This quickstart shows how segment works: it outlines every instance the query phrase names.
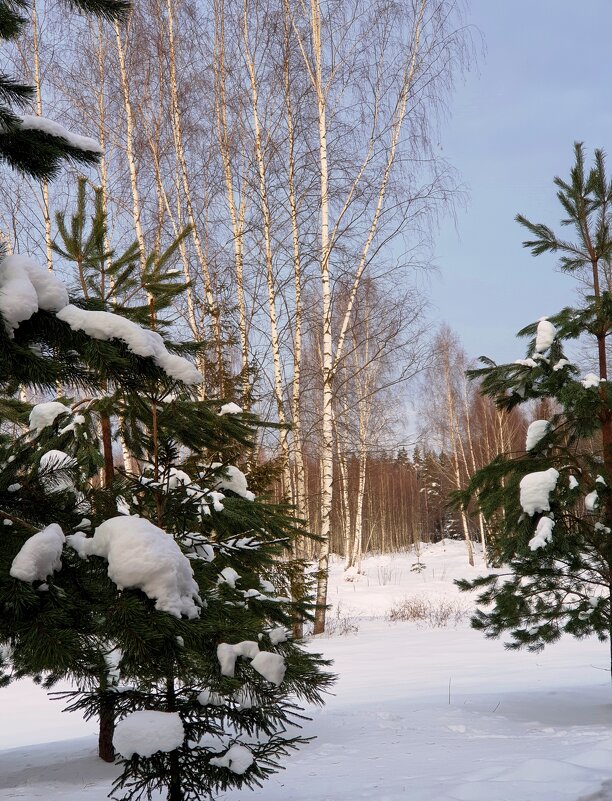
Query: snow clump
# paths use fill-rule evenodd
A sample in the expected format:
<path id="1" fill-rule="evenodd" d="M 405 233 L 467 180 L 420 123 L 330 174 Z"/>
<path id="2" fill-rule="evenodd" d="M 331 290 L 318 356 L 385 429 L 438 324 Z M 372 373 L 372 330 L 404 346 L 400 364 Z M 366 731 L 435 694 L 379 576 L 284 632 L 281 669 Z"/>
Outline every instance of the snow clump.
<path id="1" fill-rule="evenodd" d="M 220 666 L 222 675 L 230 677 L 234 677 L 235 669 L 235 664 L 238 657 L 253 659 L 259 654 L 259 647 L 257 643 L 253 641 L 243 641 L 236 644 L 221 643 L 217 646 L 217 656 Z"/>
<path id="2" fill-rule="evenodd" d="M 202 383 L 202 376 L 194 365 L 185 358 L 170 353 L 166 348 L 162 338 L 158 333 L 144 328 L 132 321 L 110 312 L 84 310 L 69 303 L 56 316 L 76 331 L 81 330 L 94 339 L 103 340 L 118 339 L 124 342 L 130 351 L 141 357 L 149 357 L 171 377 L 190 385 Z"/>
<path id="3" fill-rule="evenodd" d="M 528 451 L 532 450 L 547 433 L 550 425 L 547 420 L 535 420 L 528 427 L 526 439 L 526 450 Z"/>
<path id="4" fill-rule="evenodd" d="M 65 475 L 57 475 L 56 472 L 66 471 L 77 467 L 77 461 L 62 450 L 52 449 L 43 454 L 40 460 L 39 465 L 38 472 L 44 474 L 41 478 L 42 483 L 47 494 L 50 494 L 70 490 L 75 491 L 74 485 L 69 476 Z"/>
<path id="5" fill-rule="evenodd" d="M 601 381 L 597 375 L 593 373 L 588 373 L 582 380 L 581 382 L 584 388 L 589 388 L 598 387 Z"/>
<path id="6" fill-rule="evenodd" d="M 14 578 L 31 584 L 35 581 L 44 581 L 55 572 L 61 570 L 61 557 L 65 539 L 62 529 L 58 524 L 53 523 L 27 539 L 14 559 L 11 566 L 10 575 Z"/>
<path id="7" fill-rule="evenodd" d="M 215 487 L 225 490 L 230 490 L 245 499 L 251 501 L 255 500 L 255 494 L 248 490 L 247 480 L 245 474 L 236 467 L 232 465 L 226 465 L 224 466 L 220 463 L 216 462 L 211 465 L 211 469 L 217 469 L 223 467 L 224 472 L 222 475 L 215 477 Z"/>
<path id="8" fill-rule="evenodd" d="M 550 510 L 549 494 L 555 489 L 559 475 L 558 471 L 552 467 L 547 470 L 536 472 L 527 475 L 522 478 L 520 484 L 520 503 L 522 508 L 525 513 L 531 516 L 537 512 L 546 512 Z"/>
<path id="9" fill-rule="evenodd" d="M 71 413 L 71 409 L 60 402 L 52 401 L 35 405 L 32 409 L 29 416 L 29 429 L 38 435 L 43 429 L 53 424 L 58 416 Z"/>
<path id="10" fill-rule="evenodd" d="M 597 491 L 594 490 L 585 496 L 585 507 L 588 512 L 594 512 L 599 504 L 599 499 Z"/>
<path id="11" fill-rule="evenodd" d="M 285 676 L 286 668 L 284 657 L 276 653 L 260 651 L 251 662 L 252 667 L 266 679 L 277 686 L 281 684 Z"/>
<path id="12" fill-rule="evenodd" d="M 556 335 L 557 331 L 554 325 L 546 318 L 541 318 L 537 326 L 535 347 L 536 353 L 542 353 L 548 349 L 552 344 Z"/>
<path id="13" fill-rule="evenodd" d="M 129 759 L 135 754 L 144 757 L 149 757 L 158 752 L 170 752 L 180 747 L 183 743 L 185 735 L 183 723 L 178 713 L 174 712 L 163 712 L 151 710 L 142 710 L 131 713 L 117 723 L 113 739 L 113 745 L 123 758 Z"/>
<path id="14" fill-rule="evenodd" d="M 28 257 L 16 254 L 4 257 L 0 263 L 0 314 L 4 319 L 6 329 L 11 337 L 20 323 L 28 319 L 39 310 L 57 312 L 68 304 L 68 294 L 66 288 L 53 274 L 39 266 L 36 262 Z"/>
<path id="15" fill-rule="evenodd" d="M 223 756 L 210 759 L 209 764 L 219 767 L 223 767 L 227 768 L 232 772 L 240 775 L 244 774 L 249 767 L 253 764 L 254 760 L 252 753 L 247 747 L 237 744 L 233 744 Z"/>
<path id="16" fill-rule="evenodd" d="M 543 547 L 552 540 L 552 530 L 555 525 L 555 521 L 549 517 L 542 517 L 537 525 L 535 535 L 529 542 L 529 548 L 533 551 Z"/>
<path id="17" fill-rule="evenodd" d="M 130 588 L 140 589 L 150 598 L 156 601 L 155 608 L 179 618 L 183 615 L 191 619 L 198 617 L 201 600 L 190 562 L 170 535 L 147 520 L 139 517 L 120 516 L 105 521 L 95 529 L 93 538 L 86 538 L 82 531 L 70 536 L 67 540 L 83 559 L 91 555 L 103 557 L 108 560 L 108 575 L 120 590 Z"/>
<path id="18" fill-rule="evenodd" d="M 221 409 L 218 416 L 223 416 L 229 414 L 240 414 L 243 412 L 243 408 L 232 402 L 227 404 L 222 405 Z"/>
<path id="19" fill-rule="evenodd" d="M 21 130 L 36 130 L 54 137 L 62 138 L 72 147 L 83 151 L 87 151 L 98 154 L 102 153 L 100 143 L 91 138 L 79 135 L 73 133 L 57 122 L 41 116 L 27 115 L 17 115 Z"/>

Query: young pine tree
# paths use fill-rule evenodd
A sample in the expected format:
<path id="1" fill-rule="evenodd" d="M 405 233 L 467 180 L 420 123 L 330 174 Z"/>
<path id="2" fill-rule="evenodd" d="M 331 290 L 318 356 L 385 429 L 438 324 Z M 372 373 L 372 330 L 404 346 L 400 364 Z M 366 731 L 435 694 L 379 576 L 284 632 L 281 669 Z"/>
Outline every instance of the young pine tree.
<path id="1" fill-rule="evenodd" d="M 475 474 L 462 500 L 465 505 L 473 496 L 495 535 L 492 544 L 495 559 L 508 567 L 508 572 L 459 583 L 462 590 L 480 590 L 479 603 L 492 605 L 478 611 L 471 623 L 491 638 L 510 632 L 508 647 L 538 650 L 565 632 L 580 637 L 592 634 L 611 641 L 612 541 L 612 388 L 608 382 L 606 340 L 612 330 L 611 258 L 612 254 L 611 220 L 612 184 L 606 173 L 603 152 L 596 150 L 592 167 L 586 168 L 582 144 L 575 144 L 575 162 L 568 181 L 554 178 L 564 215 L 560 223 L 572 232 L 564 239 L 545 224 L 535 224 L 520 215 L 517 219 L 531 237 L 523 243 L 535 255 L 557 253 L 561 270 L 574 274 L 585 287 L 580 304 L 526 327 L 518 335 L 530 337 L 526 358 L 504 366 L 482 358 L 486 366 L 470 374 L 481 381 L 481 390 L 505 410 L 530 402 L 547 400 L 551 415 L 529 425 L 524 454 L 503 454 Z M 586 374 L 567 358 L 565 342 L 578 342 L 590 348 L 591 363 Z"/>

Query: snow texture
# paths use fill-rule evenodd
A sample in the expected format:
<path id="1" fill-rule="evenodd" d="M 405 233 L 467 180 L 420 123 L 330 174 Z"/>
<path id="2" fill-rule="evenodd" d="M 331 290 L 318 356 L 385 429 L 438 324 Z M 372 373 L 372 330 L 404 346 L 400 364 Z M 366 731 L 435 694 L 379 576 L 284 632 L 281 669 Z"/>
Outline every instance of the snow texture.
<path id="1" fill-rule="evenodd" d="M 141 590 L 150 598 L 156 601 L 155 608 L 179 618 L 183 615 L 192 619 L 199 616 L 199 588 L 194 578 L 190 562 L 170 535 L 147 520 L 139 517 L 120 516 L 107 520 L 95 529 L 93 538 L 86 538 L 84 534 L 79 532 L 67 538 L 70 545 L 84 558 L 93 555 L 107 559 L 109 576 L 119 589 L 136 588 Z"/>
<path id="2" fill-rule="evenodd" d="M 582 380 L 581 382 L 584 388 L 589 388 L 598 387 L 600 383 L 600 378 L 596 374 L 592 373 L 588 373 Z"/>
<path id="3" fill-rule="evenodd" d="M 579 485 L 578 481 L 576 477 L 572 475 L 571 474 L 568 480 L 568 485 L 570 490 L 576 489 Z"/>
<path id="4" fill-rule="evenodd" d="M 203 706 L 209 705 L 217 707 L 225 705 L 225 699 L 222 695 L 207 689 L 199 693 L 197 697 L 198 702 Z"/>
<path id="5" fill-rule="evenodd" d="M 544 353 L 552 344 L 556 335 L 557 331 L 554 325 L 546 318 L 542 318 L 538 323 L 536 335 L 535 349 L 537 353 Z"/>
<path id="6" fill-rule="evenodd" d="M 526 450 L 529 451 L 533 449 L 537 444 L 547 433 L 550 425 L 547 420 L 535 420 L 528 427 L 526 439 Z"/>
<path id="7" fill-rule="evenodd" d="M 68 304 L 68 294 L 66 288 L 53 274 L 39 266 L 36 262 L 28 257 L 17 254 L 5 257 L 0 263 L 0 314 L 4 319 L 5 327 L 11 336 L 22 321 L 26 321 L 39 310 L 57 312 Z"/>
<path id="8" fill-rule="evenodd" d="M 55 572 L 61 570 L 61 557 L 65 539 L 62 529 L 58 524 L 53 523 L 27 539 L 13 560 L 10 571 L 12 577 L 31 584 L 35 581 L 44 581 Z"/>
<path id="9" fill-rule="evenodd" d="M 221 409 L 218 416 L 223 416 L 229 414 L 240 414 L 243 412 L 243 408 L 232 402 L 227 404 L 222 405 Z"/>
<path id="10" fill-rule="evenodd" d="M 220 666 L 222 675 L 234 678 L 236 661 L 239 656 L 253 660 L 259 653 L 259 647 L 257 643 L 253 641 L 243 641 L 236 644 L 221 643 L 217 646 L 217 656 Z"/>
<path id="11" fill-rule="evenodd" d="M 210 764 L 215 766 L 228 768 L 232 772 L 240 775 L 244 774 L 249 767 L 253 764 L 254 760 L 252 753 L 247 747 L 237 744 L 233 744 L 223 756 L 210 759 Z"/>
<path id="12" fill-rule="evenodd" d="M 330 632 L 304 641 L 304 648 L 332 660 L 338 679 L 323 708 L 307 704 L 300 734 L 315 738 L 260 787 L 225 789 L 222 801 L 542 801 L 612 801 L 612 739 L 610 723 L 609 644 L 590 635 L 578 640 L 565 634 L 536 655 L 526 650 L 506 650 L 503 638 L 490 640 L 468 626 L 473 594 L 461 594 L 452 581 L 489 572 L 476 546 L 475 567 L 468 566 L 464 541 L 447 540 L 418 547 L 424 570 L 411 572 L 416 556 L 415 550 L 363 556 L 361 580 L 346 584 L 342 558 L 330 556 L 329 620 L 350 616 L 359 630 L 344 637 Z M 121 768 L 98 759 L 95 721 L 61 711 L 61 706 L 29 679 L 16 680 L 2 691 L 2 720 L 9 723 L 0 727 L 0 801 L 104 801 Z M 460 623 L 439 628 L 412 621 L 389 623 L 387 611 L 408 596 L 438 605 L 442 601 L 461 605 L 467 614 Z M 212 736 L 205 741 L 219 759 L 227 750 L 228 744 L 208 744 Z M 154 792 L 155 801 L 161 801 L 162 793 Z"/>
<path id="13" fill-rule="evenodd" d="M 143 710 L 131 713 L 117 723 L 113 739 L 113 744 L 122 757 L 129 759 L 135 754 L 148 758 L 157 752 L 169 752 L 178 748 L 183 744 L 185 733 L 182 721 L 178 713 L 174 712 L 163 712 L 151 710 Z"/>
<path id="14" fill-rule="evenodd" d="M 73 148 L 98 154 L 102 153 L 100 145 L 97 141 L 91 138 L 78 135 L 73 133 L 60 124 L 56 122 L 41 116 L 25 115 L 18 115 L 21 129 L 24 130 L 37 130 L 49 135 L 63 139 Z"/>
<path id="15" fill-rule="evenodd" d="M 288 632 L 286 628 L 282 626 L 278 626 L 266 632 L 268 634 L 269 638 L 273 645 L 278 645 L 279 643 L 286 642 L 288 638 Z"/>
<path id="16" fill-rule="evenodd" d="M 553 367 L 553 371 L 558 371 L 562 369 L 569 364 L 568 360 L 564 358 L 561 358 Z"/>
<path id="17" fill-rule="evenodd" d="M 529 542 L 529 548 L 533 551 L 543 547 L 552 540 L 552 530 L 555 525 L 555 521 L 549 517 L 542 517 L 537 524 L 535 535 Z"/>
<path id="18" fill-rule="evenodd" d="M 588 512 L 594 512 L 599 505 L 599 499 L 597 491 L 594 490 L 585 496 L 585 507 Z"/>
<path id="19" fill-rule="evenodd" d="M 524 476 L 520 483 L 520 503 L 522 508 L 525 513 L 531 516 L 537 512 L 546 512 L 550 510 L 549 495 L 555 488 L 559 477 L 558 471 L 552 467 L 547 470 L 536 472 Z"/>
<path id="20" fill-rule="evenodd" d="M 252 667 L 266 679 L 277 686 L 281 684 L 285 676 L 286 668 L 284 657 L 275 653 L 260 651 L 253 659 L 251 663 Z"/>
<path id="21" fill-rule="evenodd" d="M 30 430 L 38 434 L 45 428 L 52 425 L 58 416 L 71 413 L 71 409 L 60 402 L 53 401 L 35 405 L 32 409 L 29 416 L 29 424 Z"/>
<path id="22" fill-rule="evenodd" d="M 220 575 L 218 579 L 218 584 L 225 583 L 234 589 L 236 586 L 236 582 L 240 579 L 240 575 L 231 567 L 227 567 L 222 570 Z"/>
<path id="23" fill-rule="evenodd" d="M 247 480 L 245 474 L 236 467 L 232 465 L 226 465 L 224 466 L 220 463 L 216 462 L 211 465 L 211 469 L 217 469 L 223 467 L 224 471 L 221 475 L 215 477 L 215 487 L 232 491 L 246 500 L 253 501 L 256 496 L 252 492 L 248 490 Z"/>
<path id="24" fill-rule="evenodd" d="M 142 357 L 149 357 L 171 377 L 186 384 L 192 385 L 201 383 L 202 377 L 196 367 L 185 358 L 172 354 L 166 349 L 162 337 L 156 332 L 146 329 L 131 321 L 113 313 L 101 311 L 87 311 L 70 304 L 57 313 L 59 319 L 65 322 L 74 330 L 82 330 L 94 339 L 103 340 L 118 339 L 125 343 L 130 351 Z"/>
<path id="25" fill-rule="evenodd" d="M 39 473 L 45 474 L 42 480 L 45 491 L 49 494 L 70 490 L 74 491 L 74 485 L 68 475 L 57 475 L 56 471 L 60 472 L 74 468 L 77 464 L 76 460 L 61 450 L 52 449 L 43 454 L 39 463 Z"/>

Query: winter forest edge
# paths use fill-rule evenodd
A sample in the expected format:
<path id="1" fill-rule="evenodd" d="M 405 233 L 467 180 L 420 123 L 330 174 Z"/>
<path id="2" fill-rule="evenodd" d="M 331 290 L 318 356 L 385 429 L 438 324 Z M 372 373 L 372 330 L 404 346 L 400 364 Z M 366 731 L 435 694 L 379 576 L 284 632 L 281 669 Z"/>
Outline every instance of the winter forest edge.
<path id="1" fill-rule="evenodd" d="M 23 697 L 43 689 L 52 705 L 96 730 L 95 741 L 61 753 L 68 776 L 82 746 L 88 772 L 63 789 L 60 781 L 34 778 L 58 743 L 37 764 L 36 714 L 29 746 L 13 752 L 22 774 L 9 769 L 0 744 L 0 798 L 36 797 L 36 786 L 49 798 L 196 801 L 203 798 L 350 801 L 375 794 L 397 801 L 414 779 L 418 801 L 544 800 L 612 798 L 609 682 L 612 663 L 612 396 L 607 376 L 607 338 L 612 326 L 612 185 L 603 151 L 576 144 L 550 185 L 559 217 L 542 221 L 516 215 L 517 236 L 533 257 L 549 256 L 577 287 L 564 307 L 535 321 L 517 319 L 522 351 L 511 364 L 471 360 L 451 327 L 431 325 L 429 281 L 437 225 L 463 202 L 461 181 L 436 144 L 455 85 L 479 56 L 462 8 L 452 0 L 415 0 L 408 3 L 297 3 L 77 0 L 68 4 L 0 2 L 0 32 L 6 57 L 0 76 L 0 339 L 2 371 L 0 401 L 0 704 Z M 424 740 L 468 732 L 466 739 L 524 738 L 514 719 L 531 689 L 522 676 L 563 663 L 559 692 L 578 693 L 592 714 L 584 724 L 567 713 L 567 730 L 544 725 L 552 709 L 542 706 L 537 757 L 509 747 L 508 765 L 457 742 L 448 786 L 431 783 L 432 770 L 392 783 L 388 768 L 360 773 L 363 791 L 334 775 L 334 747 L 343 761 L 413 747 L 403 718 L 431 692 L 419 684 L 394 687 L 394 663 L 411 666 L 407 650 L 418 644 L 433 661 L 422 669 L 435 677 L 448 647 L 473 647 L 491 672 L 516 671 L 506 687 L 523 692 L 509 718 L 449 716 L 462 694 L 444 673 L 445 706 L 437 698 L 421 723 Z M 353 715 L 362 740 L 334 729 L 334 715 Z M 329 786 L 300 787 L 322 758 Z M 471 688 L 467 661 L 452 667 Z M 377 712 L 354 701 L 371 691 Z M 470 773 L 458 763 L 476 759 L 483 769 Z"/>

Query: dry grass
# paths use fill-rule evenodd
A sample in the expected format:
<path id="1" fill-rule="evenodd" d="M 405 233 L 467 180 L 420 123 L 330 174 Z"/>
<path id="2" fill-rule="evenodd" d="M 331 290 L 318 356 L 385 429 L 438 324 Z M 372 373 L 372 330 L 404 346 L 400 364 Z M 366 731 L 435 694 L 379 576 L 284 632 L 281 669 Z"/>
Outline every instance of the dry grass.
<path id="1" fill-rule="evenodd" d="M 440 599 L 435 601 L 414 596 L 410 596 L 395 602 L 385 617 L 392 622 L 416 621 L 426 627 L 441 628 L 451 626 L 455 627 L 465 619 L 470 610 L 459 600 Z"/>

